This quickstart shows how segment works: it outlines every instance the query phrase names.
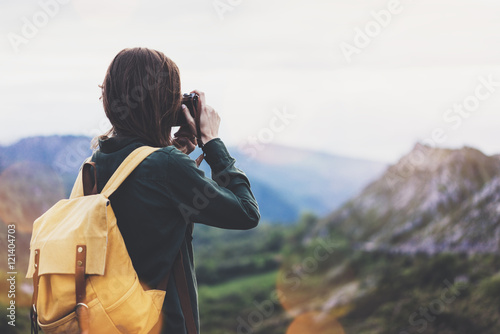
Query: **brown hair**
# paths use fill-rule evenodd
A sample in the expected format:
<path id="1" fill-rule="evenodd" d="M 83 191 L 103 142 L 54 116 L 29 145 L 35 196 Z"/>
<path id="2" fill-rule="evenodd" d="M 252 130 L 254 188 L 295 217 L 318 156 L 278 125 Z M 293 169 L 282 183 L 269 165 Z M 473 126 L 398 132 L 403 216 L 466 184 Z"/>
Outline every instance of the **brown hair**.
<path id="1" fill-rule="evenodd" d="M 109 66 L 101 88 L 103 93 L 101 97 L 106 116 L 110 120 L 112 127 L 107 133 L 97 138 L 106 139 L 109 135 L 132 136 L 141 138 L 149 145 L 159 147 L 169 146 L 173 143 L 170 136 L 172 125 L 176 122 L 177 112 L 181 105 L 181 90 L 179 70 L 176 64 L 161 52 L 145 48 L 133 48 L 120 51 L 115 57 Z M 97 139 L 94 139 L 93 147 L 97 148 Z"/>

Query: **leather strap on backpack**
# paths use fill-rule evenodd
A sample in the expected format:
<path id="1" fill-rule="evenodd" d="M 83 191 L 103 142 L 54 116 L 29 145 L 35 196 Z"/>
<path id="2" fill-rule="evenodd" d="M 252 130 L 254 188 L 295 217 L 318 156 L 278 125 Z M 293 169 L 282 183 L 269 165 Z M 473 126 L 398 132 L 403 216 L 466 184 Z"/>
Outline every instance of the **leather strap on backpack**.
<path id="1" fill-rule="evenodd" d="M 85 304 L 86 288 L 86 279 L 85 275 L 86 261 L 86 245 L 77 245 L 76 248 L 75 276 L 75 284 L 76 302 L 76 306 L 75 311 L 79 325 L 80 330 L 80 334 L 88 334 L 89 332 L 90 322 L 89 324 L 90 319 L 88 306 Z"/>
<path id="2" fill-rule="evenodd" d="M 97 194 L 97 175 L 96 166 L 95 162 L 88 161 L 90 162 L 85 162 L 82 168 L 82 174 L 83 188 L 84 196 Z M 93 182 L 91 178 L 90 168 L 93 167 L 94 174 L 93 177 Z"/>
<path id="3" fill-rule="evenodd" d="M 177 270 L 174 270 L 174 274 L 175 280 L 179 295 L 181 306 L 184 316 L 186 324 L 187 332 L 189 334 L 196 334 L 197 332 L 193 313 L 187 284 L 187 281 L 184 269 L 182 253 L 179 250 L 179 255 L 177 256 L 175 265 Z"/>
<path id="4" fill-rule="evenodd" d="M 35 268 L 33 276 L 33 287 L 34 289 L 32 297 L 32 304 L 30 309 L 31 327 L 31 334 L 38 334 L 39 328 L 38 323 L 37 310 L 36 308 L 38 296 L 39 278 L 38 272 L 39 262 L 40 250 L 36 248 L 34 256 L 34 264 Z"/>
<path id="5" fill-rule="evenodd" d="M 197 332 L 196 325 L 193 314 L 187 282 L 187 278 L 186 278 L 181 250 L 179 250 L 178 254 L 174 262 L 173 267 L 174 277 L 180 302 L 183 314 L 185 319 L 185 323 L 187 330 L 187 334 L 196 334 Z M 166 290 L 170 276 L 171 271 L 169 271 L 162 281 L 158 284 L 157 289 Z"/>

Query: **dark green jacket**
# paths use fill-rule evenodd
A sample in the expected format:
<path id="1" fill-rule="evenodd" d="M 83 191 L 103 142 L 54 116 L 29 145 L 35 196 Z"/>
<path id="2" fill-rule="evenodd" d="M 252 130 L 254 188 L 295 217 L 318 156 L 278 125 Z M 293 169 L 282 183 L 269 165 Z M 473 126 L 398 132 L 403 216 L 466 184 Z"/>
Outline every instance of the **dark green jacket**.
<path id="1" fill-rule="evenodd" d="M 182 252 L 191 302 L 196 323 L 199 333 L 199 322 L 197 288 L 193 257 L 191 222 L 199 223 L 227 229 L 249 229 L 257 226 L 260 216 L 258 205 L 251 191 L 249 181 L 245 174 L 235 166 L 235 160 L 231 157 L 222 141 L 217 138 L 208 142 L 204 147 L 205 158 L 212 171 L 212 179 L 206 177 L 196 165 L 194 161 L 173 146 L 164 147 L 148 156 L 124 182 L 110 198 L 111 204 L 117 218 L 117 222 L 133 264 L 141 281 L 152 288 L 156 287 L 171 269 L 179 248 Z M 146 145 L 142 139 L 130 137 L 112 137 L 105 140 L 99 140 L 99 149 L 91 156 L 97 167 L 97 186 L 99 193 L 113 173 L 128 154 L 138 147 Z M 174 278 L 170 278 L 163 308 L 163 333 L 186 333 L 183 316 Z"/>

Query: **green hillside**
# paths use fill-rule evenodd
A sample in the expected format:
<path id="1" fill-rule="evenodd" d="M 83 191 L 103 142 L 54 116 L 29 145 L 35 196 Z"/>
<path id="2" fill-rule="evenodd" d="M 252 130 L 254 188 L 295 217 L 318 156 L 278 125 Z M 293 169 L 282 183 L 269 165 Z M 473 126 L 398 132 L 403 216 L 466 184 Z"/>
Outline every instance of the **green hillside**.
<path id="1" fill-rule="evenodd" d="M 235 266 L 233 278 L 220 279 L 222 283 L 200 284 L 199 293 L 201 319 L 203 333 L 289 333 L 295 333 L 295 328 L 299 328 L 302 315 L 317 313 L 323 316 L 308 325 L 307 333 L 397 334 L 418 333 L 500 333 L 500 257 L 495 254 L 442 253 L 433 255 L 423 253 L 407 254 L 382 251 L 366 251 L 359 249 L 339 231 L 303 243 L 306 230 L 318 222 L 311 216 L 305 216 L 296 228 L 288 231 L 282 240 L 273 239 L 271 230 L 280 228 L 265 226 L 260 232 L 257 228 L 252 236 L 238 235 L 222 230 L 219 237 L 214 239 L 212 249 L 215 253 L 224 252 L 231 247 L 236 255 L 248 250 L 249 254 L 266 253 L 275 246 L 275 256 L 281 261 L 275 268 L 241 276 Z M 226 261 L 220 258 L 214 270 L 228 272 Z M 207 254 L 197 249 L 197 266 Z M 247 241 L 251 239 L 257 246 L 249 249 Z M 227 252 L 228 260 L 235 256 Z M 260 261 L 258 256 L 254 256 L 256 262 Z"/>

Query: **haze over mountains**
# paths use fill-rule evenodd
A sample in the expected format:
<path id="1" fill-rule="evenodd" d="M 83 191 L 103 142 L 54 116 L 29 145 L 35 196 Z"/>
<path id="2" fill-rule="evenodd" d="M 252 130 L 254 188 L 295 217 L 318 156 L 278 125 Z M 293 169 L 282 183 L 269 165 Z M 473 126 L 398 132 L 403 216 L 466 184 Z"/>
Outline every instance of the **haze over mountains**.
<path id="1" fill-rule="evenodd" d="M 346 158 L 269 144 L 257 156 L 250 158 L 234 147 L 228 148 L 237 161 L 237 165 L 247 173 L 261 208 L 263 220 L 274 222 L 295 222 L 301 212 L 309 211 L 321 216 L 329 213 L 313 230 L 309 236 L 325 234 L 332 229 L 340 231 L 369 249 L 391 249 L 396 251 L 434 253 L 446 250 L 487 252 L 500 250 L 500 157 L 487 156 L 475 149 L 466 147 L 457 150 L 429 147 L 417 144 L 412 151 L 388 168 L 382 163 Z M 15 221 L 26 231 L 30 230 L 32 221 L 59 199 L 68 196 L 81 163 L 91 152 L 89 145 L 91 138 L 79 136 L 28 137 L 12 145 L 0 148 L 0 220 Z M 209 166 L 204 162 L 201 166 L 209 176 Z"/>
<path id="2" fill-rule="evenodd" d="M 303 211 L 309 211 L 319 215 L 327 214 L 361 190 L 365 184 L 379 176 L 386 167 L 384 163 L 341 157 L 315 152 L 269 144 L 264 146 L 255 157 L 246 156 L 239 148 L 229 147 L 229 151 L 237 160 L 237 165 L 249 176 L 252 188 L 258 200 L 263 220 L 271 222 L 293 223 Z M 38 203 L 29 205 L 28 210 L 39 208 L 31 214 L 20 214 L 27 209 L 18 208 L 18 214 L 8 215 L 10 220 L 21 219 L 27 224 L 39 215 L 59 198 L 68 197 L 79 168 L 85 158 L 91 155 L 90 144 L 92 138 L 81 136 L 55 136 L 25 138 L 9 146 L 0 146 L 0 183 L 0 191 L 9 189 L 23 189 L 28 194 L 39 193 Z M 30 184 L 24 183 L 24 188 L 11 183 L 29 179 Z M 6 198 L 4 210 L 17 205 Z M 201 167 L 209 176 L 211 171 L 205 161 Z M 198 150 L 190 154 L 194 159 L 199 154 Z M 9 190 L 9 198 L 15 196 L 16 192 Z M 26 202 L 26 196 L 19 195 L 19 200 Z"/>
<path id="3" fill-rule="evenodd" d="M 494 253 L 500 251 L 500 159 L 496 156 L 487 156 L 475 149 L 467 147 L 456 150 L 429 147 L 417 144 L 411 152 L 405 156 L 396 164 L 388 168 L 382 177 L 368 185 L 363 192 L 346 203 L 340 208 L 321 221 L 315 229 L 313 235 L 322 235 L 333 229 L 341 232 L 356 242 L 366 250 L 387 250 L 408 253 L 422 252 L 431 254 L 445 251 L 460 252 L 489 252 Z"/>

